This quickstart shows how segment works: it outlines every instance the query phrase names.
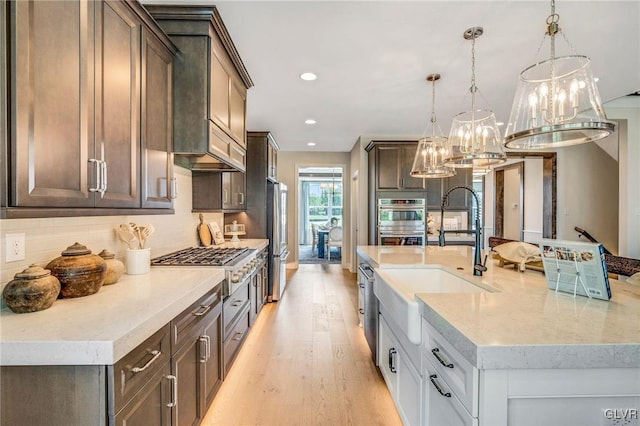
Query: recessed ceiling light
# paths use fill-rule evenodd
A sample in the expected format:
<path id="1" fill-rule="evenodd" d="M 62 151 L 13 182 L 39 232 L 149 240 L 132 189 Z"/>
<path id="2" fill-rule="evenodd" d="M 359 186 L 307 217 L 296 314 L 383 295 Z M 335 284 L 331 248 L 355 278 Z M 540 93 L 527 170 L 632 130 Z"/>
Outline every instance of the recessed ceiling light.
<path id="1" fill-rule="evenodd" d="M 497 124 L 495 125 L 499 126 L 503 126 L 504 124 L 504 122 L 499 122 L 501 121 L 495 123 Z"/>
<path id="2" fill-rule="evenodd" d="M 599 77 L 594 77 L 594 82 L 598 83 L 597 82 L 599 81 Z"/>
<path id="3" fill-rule="evenodd" d="M 306 124 L 312 125 L 317 123 L 316 120 L 312 119 L 306 119 L 305 121 L 305 125 Z"/>
<path id="4" fill-rule="evenodd" d="M 308 142 L 307 145 L 311 147 L 316 146 L 316 143 L 314 142 Z"/>
<path id="5" fill-rule="evenodd" d="M 317 79 L 318 78 L 317 75 L 311 72 L 305 72 L 300 75 L 300 78 L 306 81 L 312 81 Z"/>

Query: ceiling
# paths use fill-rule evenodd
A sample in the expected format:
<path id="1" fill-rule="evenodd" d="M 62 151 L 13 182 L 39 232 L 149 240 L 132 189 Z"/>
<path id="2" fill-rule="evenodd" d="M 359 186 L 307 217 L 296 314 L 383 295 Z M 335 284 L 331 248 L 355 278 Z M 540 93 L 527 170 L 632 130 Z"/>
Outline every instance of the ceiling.
<path id="1" fill-rule="evenodd" d="M 485 34 L 476 40 L 476 82 L 479 89 L 478 106 L 494 110 L 498 121 L 507 122 L 519 72 L 527 66 L 549 57 L 548 40 L 542 45 L 551 3 L 545 1 L 238 1 L 207 1 L 147 0 L 142 3 L 215 4 L 255 85 L 249 90 L 247 102 L 247 130 L 271 131 L 283 151 L 349 151 L 360 136 L 393 137 L 419 137 L 427 131 L 431 110 L 431 84 L 424 80 L 429 73 L 440 73 L 443 77 L 436 83 L 436 112 L 440 126 L 447 134 L 453 115 L 470 109 L 471 43 L 462 37 L 468 27 L 482 26 Z M 556 5 L 561 27 L 570 45 L 558 38 L 558 54 L 581 54 L 591 57 L 593 73 L 599 78 L 600 95 L 605 102 L 640 90 L 640 1 L 559 1 Z M 312 82 L 302 81 L 298 75 L 308 71 L 316 73 L 319 79 Z M 309 117 L 318 121 L 314 126 L 303 123 Z"/>

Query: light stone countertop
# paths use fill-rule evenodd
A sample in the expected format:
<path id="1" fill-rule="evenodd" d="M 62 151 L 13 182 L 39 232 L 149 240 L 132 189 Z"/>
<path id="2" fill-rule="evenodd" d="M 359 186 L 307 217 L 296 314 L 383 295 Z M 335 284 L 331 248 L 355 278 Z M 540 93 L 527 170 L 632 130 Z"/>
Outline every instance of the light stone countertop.
<path id="1" fill-rule="evenodd" d="M 384 246 L 358 246 L 358 254 L 377 268 L 441 268 L 480 286 L 496 290 L 491 293 L 420 293 L 415 296 L 420 300 L 422 316 L 471 363 L 480 369 L 505 368 L 640 368 L 640 288 L 625 282 L 611 279 L 612 299 L 608 302 L 549 290 L 542 272 L 531 270 L 521 273 L 511 267 L 501 268 L 494 259 L 487 262 L 488 269 L 481 278 L 472 275 L 473 248 L 461 246 L 396 247 Z"/>
<path id="2" fill-rule="evenodd" d="M 223 280 L 225 276 L 224 268 L 208 267 L 163 267 L 151 267 L 150 273 L 142 275 L 123 275 L 117 283 L 102 287 L 96 294 L 84 297 L 56 300 L 50 309 L 32 313 L 16 314 L 7 309 L 0 311 L 0 365 L 112 365 Z M 245 247 L 259 251 L 268 246 L 268 239 L 241 239 L 238 243 L 226 242 L 215 247 Z"/>

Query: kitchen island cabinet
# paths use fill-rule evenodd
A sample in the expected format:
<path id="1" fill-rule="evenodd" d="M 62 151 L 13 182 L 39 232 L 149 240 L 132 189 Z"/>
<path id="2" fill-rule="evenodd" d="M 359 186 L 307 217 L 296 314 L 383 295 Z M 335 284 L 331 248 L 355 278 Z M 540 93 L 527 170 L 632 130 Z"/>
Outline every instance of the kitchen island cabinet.
<path id="1" fill-rule="evenodd" d="M 2 217 L 47 217 L 54 216 L 156 213 L 156 210 L 141 212 L 142 207 L 172 209 L 170 132 L 156 122 L 171 118 L 170 101 L 172 60 L 176 49 L 138 2 L 86 1 L 45 2 L 22 1 L 8 3 L 10 30 L 7 43 L 10 68 L 8 77 L 12 114 L 7 148 L 3 149 L 3 159 L 8 161 L 8 183 L 2 189 Z"/>
<path id="2" fill-rule="evenodd" d="M 530 270 L 522 273 L 490 264 L 481 278 L 472 275 L 472 248 L 459 246 L 437 247 L 401 247 L 359 246 L 358 255 L 375 266 L 378 276 L 392 281 L 393 268 L 433 268 L 442 269 L 486 291 L 477 293 L 418 293 L 414 296 L 420 308 L 422 337 L 419 346 L 403 338 L 405 331 L 393 319 L 392 308 L 381 303 L 381 316 L 395 335 L 395 343 L 417 368 L 420 380 L 422 424 L 461 424 L 482 425 L 515 424 L 555 425 L 560 424 L 603 424 L 614 409 L 626 409 L 627 416 L 633 416 L 640 403 L 640 288 L 611 278 L 612 298 L 609 302 L 549 291 L 543 273 Z M 397 405 L 401 414 L 407 404 L 415 408 L 410 396 L 401 397 L 396 385 Z M 411 354 L 417 346 L 422 356 L 416 361 Z"/>

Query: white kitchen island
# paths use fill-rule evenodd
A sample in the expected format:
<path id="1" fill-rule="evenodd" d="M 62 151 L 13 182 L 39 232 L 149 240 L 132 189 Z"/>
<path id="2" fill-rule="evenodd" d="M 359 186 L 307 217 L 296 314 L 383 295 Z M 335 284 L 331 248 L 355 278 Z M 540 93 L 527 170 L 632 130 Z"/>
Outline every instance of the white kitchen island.
<path id="1" fill-rule="evenodd" d="M 501 268 L 491 260 L 483 277 L 472 276 L 472 248 L 459 246 L 439 247 L 406 247 L 360 246 L 357 255 L 376 269 L 376 285 L 394 286 L 394 280 L 407 275 L 397 271 L 402 268 L 441 269 L 466 281 L 482 291 L 472 292 L 416 293 L 413 302 L 419 306 L 421 338 L 418 345 L 408 338 L 406 329 L 397 319 L 397 309 L 381 291 L 378 343 L 379 365 L 405 423 L 411 424 L 550 425 L 607 425 L 623 419 L 637 425 L 640 408 L 640 289 L 624 282 L 611 280 L 612 298 L 609 302 L 549 291 L 543 273 L 530 270 L 522 273 L 510 268 Z M 395 285 L 406 290 L 407 286 L 397 281 Z M 419 284 L 413 281 L 410 288 L 418 288 Z"/>

